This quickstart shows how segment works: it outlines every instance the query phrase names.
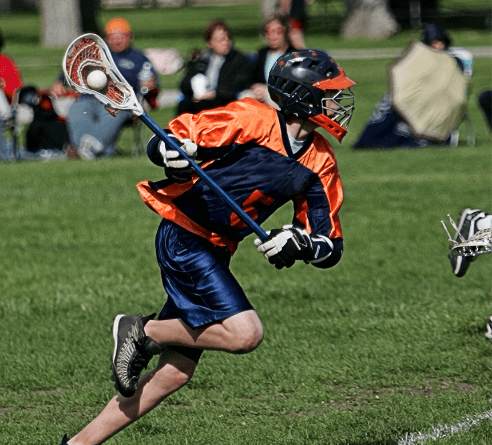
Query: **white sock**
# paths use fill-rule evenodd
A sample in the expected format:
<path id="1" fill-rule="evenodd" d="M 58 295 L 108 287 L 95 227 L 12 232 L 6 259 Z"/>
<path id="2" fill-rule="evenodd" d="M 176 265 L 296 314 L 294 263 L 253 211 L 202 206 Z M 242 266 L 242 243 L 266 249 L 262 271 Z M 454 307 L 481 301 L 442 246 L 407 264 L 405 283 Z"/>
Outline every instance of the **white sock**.
<path id="1" fill-rule="evenodd" d="M 492 214 L 486 214 L 486 216 L 477 220 L 476 222 L 476 226 L 477 230 L 482 230 L 490 228 L 492 228 Z"/>

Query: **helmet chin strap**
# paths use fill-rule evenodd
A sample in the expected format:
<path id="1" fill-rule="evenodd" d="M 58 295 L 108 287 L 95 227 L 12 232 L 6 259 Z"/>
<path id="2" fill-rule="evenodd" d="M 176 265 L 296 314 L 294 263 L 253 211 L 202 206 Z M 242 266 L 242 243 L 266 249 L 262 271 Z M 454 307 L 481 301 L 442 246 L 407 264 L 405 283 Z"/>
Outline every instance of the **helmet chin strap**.
<path id="1" fill-rule="evenodd" d="M 308 120 L 312 122 L 318 126 L 323 128 L 331 134 L 340 142 L 341 142 L 344 137 L 347 133 L 347 129 L 331 119 L 327 116 L 323 114 L 317 114 L 319 115 L 309 117 Z"/>

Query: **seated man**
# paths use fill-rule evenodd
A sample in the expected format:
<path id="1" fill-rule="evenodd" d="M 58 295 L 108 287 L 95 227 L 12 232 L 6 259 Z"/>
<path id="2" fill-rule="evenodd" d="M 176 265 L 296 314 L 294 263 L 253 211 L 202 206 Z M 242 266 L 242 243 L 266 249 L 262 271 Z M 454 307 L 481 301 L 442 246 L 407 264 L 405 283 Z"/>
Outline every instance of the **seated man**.
<path id="1" fill-rule="evenodd" d="M 66 150 L 69 143 L 68 131 L 65 117 L 60 114 L 60 109 L 55 106 L 54 97 L 48 90 L 38 89 L 34 85 L 29 85 L 21 88 L 18 93 L 18 103 L 30 108 L 32 115 L 32 119 L 25 133 L 25 149 L 17 153 L 21 159 L 39 159 L 43 160 L 60 159 L 66 157 Z"/>
<path id="2" fill-rule="evenodd" d="M 121 111 L 114 117 L 108 113 L 103 104 L 94 97 L 89 95 L 82 95 L 70 108 L 68 114 L 68 126 L 71 144 L 75 147 L 79 156 L 84 159 L 91 160 L 99 156 L 112 156 L 115 152 L 115 144 L 119 134 L 125 124 L 132 120 L 133 114 L 129 111 Z M 140 51 L 131 46 L 133 38 L 130 24 L 127 20 L 117 17 L 108 21 L 105 27 L 105 38 L 115 63 L 123 76 L 133 88 L 137 96 L 145 99 L 151 108 L 155 108 L 157 104 L 158 82 L 158 76 L 148 58 Z M 51 91 L 57 95 L 63 94 L 62 79 L 59 79 L 52 87 Z"/>
<path id="3" fill-rule="evenodd" d="M 221 20 L 214 20 L 208 26 L 205 33 L 205 40 L 209 50 L 200 53 L 196 59 L 189 64 L 186 74 L 181 83 L 180 89 L 184 97 L 178 105 L 177 115 L 187 112 L 192 113 L 225 105 L 237 99 L 239 94 L 248 86 L 252 68 L 251 64 L 243 54 L 233 48 L 231 31 L 227 24 Z"/>

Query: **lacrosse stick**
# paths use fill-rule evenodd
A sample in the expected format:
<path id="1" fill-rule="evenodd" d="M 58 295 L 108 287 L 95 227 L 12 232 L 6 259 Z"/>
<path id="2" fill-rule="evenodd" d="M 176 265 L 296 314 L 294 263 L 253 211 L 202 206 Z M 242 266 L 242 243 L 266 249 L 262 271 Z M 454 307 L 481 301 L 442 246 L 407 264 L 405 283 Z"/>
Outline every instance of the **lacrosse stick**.
<path id="1" fill-rule="evenodd" d="M 448 214 L 451 226 L 453 227 L 458 235 L 460 242 L 457 241 L 452 238 L 443 220 L 441 222 L 448 236 L 448 238 L 451 244 L 451 251 L 455 252 L 458 255 L 468 257 L 475 257 L 483 254 L 492 253 L 492 228 L 482 230 L 478 231 L 472 236 L 468 240 L 463 237 L 459 231 L 452 217 Z"/>
<path id="2" fill-rule="evenodd" d="M 180 153 L 182 157 L 188 161 L 195 172 L 260 238 L 263 242 L 268 235 L 238 204 L 231 199 L 209 175 L 196 164 L 194 160 L 147 115 L 138 100 L 132 88 L 120 73 L 105 42 L 98 35 L 88 33 L 81 36 L 74 40 L 68 47 L 63 60 L 63 70 L 68 83 L 78 92 L 92 95 L 104 104 L 110 114 L 115 115 L 121 110 L 127 110 L 132 112 L 164 142 Z M 91 89 L 87 82 L 88 75 L 94 70 L 103 71 L 107 79 L 106 85 L 98 91 Z"/>

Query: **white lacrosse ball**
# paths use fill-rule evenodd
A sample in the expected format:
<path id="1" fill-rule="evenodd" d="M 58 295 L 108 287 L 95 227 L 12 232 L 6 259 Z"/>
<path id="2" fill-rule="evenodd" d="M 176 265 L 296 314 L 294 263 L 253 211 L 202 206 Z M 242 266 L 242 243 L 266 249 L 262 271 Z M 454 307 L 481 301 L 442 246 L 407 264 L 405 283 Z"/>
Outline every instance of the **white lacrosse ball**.
<path id="1" fill-rule="evenodd" d="M 107 79 L 106 75 L 103 71 L 99 70 L 95 70 L 91 72 L 90 72 L 88 76 L 87 77 L 87 83 L 89 87 L 95 90 L 100 90 L 104 88 L 107 84 Z"/>

